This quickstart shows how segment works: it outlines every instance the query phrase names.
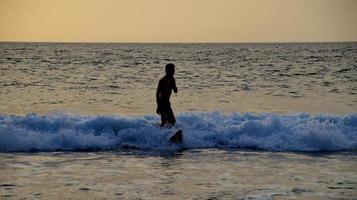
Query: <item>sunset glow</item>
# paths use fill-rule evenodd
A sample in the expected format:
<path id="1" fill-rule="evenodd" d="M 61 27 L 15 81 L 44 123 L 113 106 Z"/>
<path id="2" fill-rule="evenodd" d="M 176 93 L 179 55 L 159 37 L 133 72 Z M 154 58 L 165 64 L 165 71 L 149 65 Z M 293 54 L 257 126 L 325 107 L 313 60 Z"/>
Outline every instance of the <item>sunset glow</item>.
<path id="1" fill-rule="evenodd" d="M 357 1 L 351 0 L 218 0 L 86 0 L 0 0 L 0 41 L 44 41 L 75 42 L 307 42 L 330 41 L 357 41 Z"/>

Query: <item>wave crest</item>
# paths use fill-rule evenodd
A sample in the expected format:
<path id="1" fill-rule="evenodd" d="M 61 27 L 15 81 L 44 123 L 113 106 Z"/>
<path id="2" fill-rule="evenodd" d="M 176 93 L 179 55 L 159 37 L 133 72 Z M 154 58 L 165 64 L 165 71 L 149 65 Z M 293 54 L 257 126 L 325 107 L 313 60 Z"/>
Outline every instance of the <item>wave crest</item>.
<path id="1" fill-rule="evenodd" d="M 217 112 L 207 113 L 183 113 L 177 117 L 177 128 L 183 129 L 184 137 L 183 148 L 241 148 L 258 149 L 270 151 L 324 151 L 357 150 L 357 114 L 353 114 L 341 116 L 300 114 L 284 115 L 278 115 L 269 113 L 256 115 L 247 113 L 243 114 L 239 113 L 225 114 Z M 53 113 L 45 115 L 27 114 L 26 116 L 0 115 L 0 152 L 33 151 L 61 151 L 65 150 L 74 151 L 85 151 L 119 149 L 126 147 L 133 147 L 143 149 L 165 149 L 176 148 L 168 143 L 167 135 L 173 130 L 162 129 L 155 124 L 160 120 L 157 116 L 148 116 L 133 118 L 113 116 L 85 116 L 60 113 Z"/>

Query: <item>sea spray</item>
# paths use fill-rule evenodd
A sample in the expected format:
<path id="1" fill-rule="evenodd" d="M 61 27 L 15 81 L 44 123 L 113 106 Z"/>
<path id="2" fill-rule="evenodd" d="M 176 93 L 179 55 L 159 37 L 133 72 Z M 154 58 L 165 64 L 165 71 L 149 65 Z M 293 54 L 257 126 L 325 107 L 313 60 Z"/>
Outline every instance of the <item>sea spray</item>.
<path id="1" fill-rule="evenodd" d="M 357 150 L 357 114 L 343 115 L 322 115 L 299 114 L 281 115 L 269 113 L 258 114 L 240 113 L 223 114 L 218 112 L 197 113 L 183 113 L 177 116 L 177 123 L 176 127 L 182 129 L 184 133 L 184 139 L 182 147 L 190 149 L 199 148 L 238 148 L 257 149 L 269 151 L 326 151 Z M 129 147 L 144 149 L 157 149 L 162 150 L 171 149 L 172 145 L 167 141 L 167 137 L 173 130 L 161 128 L 157 125 L 159 120 L 158 116 L 129 117 L 117 116 L 89 116 L 60 113 L 51 113 L 45 115 L 29 114 L 25 116 L 7 115 L 0 115 L 0 152 L 35 151 L 83 151 L 106 150 L 118 150 Z"/>

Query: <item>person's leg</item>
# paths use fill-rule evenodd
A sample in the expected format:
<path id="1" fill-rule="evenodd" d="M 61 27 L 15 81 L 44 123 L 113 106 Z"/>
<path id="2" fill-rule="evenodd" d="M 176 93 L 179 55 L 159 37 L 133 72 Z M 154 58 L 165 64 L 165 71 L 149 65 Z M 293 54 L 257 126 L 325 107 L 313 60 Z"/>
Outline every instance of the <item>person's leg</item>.
<path id="1" fill-rule="evenodd" d="M 160 124 L 161 127 L 165 126 L 166 123 L 168 123 L 167 114 L 163 112 L 160 112 L 161 120 L 161 126 Z"/>
<path id="2" fill-rule="evenodd" d="M 167 115 L 168 122 L 172 127 L 176 122 L 176 120 L 173 112 L 171 108 L 172 107 L 170 107 L 167 112 L 168 117 Z"/>
<path id="3" fill-rule="evenodd" d="M 162 127 L 166 125 L 168 122 L 169 124 L 168 112 L 167 114 L 167 109 L 160 109 L 161 123 L 160 127 L 161 126 Z"/>

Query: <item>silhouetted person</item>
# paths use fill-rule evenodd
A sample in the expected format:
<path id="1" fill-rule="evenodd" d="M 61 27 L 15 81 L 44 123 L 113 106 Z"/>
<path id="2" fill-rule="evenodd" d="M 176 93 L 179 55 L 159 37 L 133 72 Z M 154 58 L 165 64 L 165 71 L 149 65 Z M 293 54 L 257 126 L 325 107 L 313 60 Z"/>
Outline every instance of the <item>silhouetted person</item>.
<path id="1" fill-rule="evenodd" d="M 171 108 L 170 99 L 170 95 L 171 97 L 172 90 L 176 93 L 177 93 L 177 89 L 174 77 L 175 69 L 175 65 L 171 63 L 170 63 L 165 66 L 166 75 L 162 78 L 160 79 L 157 90 L 156 95 L 157 104 L 157 108 L 156 112 L 161 116 L 161 125 L 159 126 L 164 126 L 167 124 L 170 126 L 174 125 L 176 121 L 173 112 Z"/>

